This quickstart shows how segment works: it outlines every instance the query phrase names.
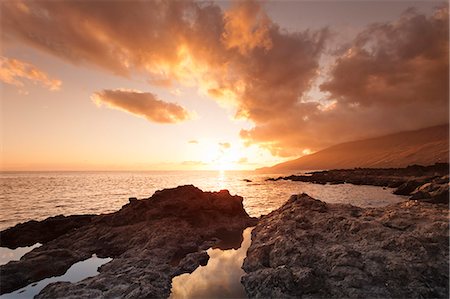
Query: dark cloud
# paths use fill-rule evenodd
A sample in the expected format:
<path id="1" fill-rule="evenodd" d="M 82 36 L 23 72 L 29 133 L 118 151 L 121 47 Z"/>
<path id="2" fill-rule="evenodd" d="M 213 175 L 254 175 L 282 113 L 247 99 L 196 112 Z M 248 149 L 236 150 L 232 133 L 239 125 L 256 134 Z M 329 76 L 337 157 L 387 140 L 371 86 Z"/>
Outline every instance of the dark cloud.
<path id="1" fill-rule="evenodd" d="M 327 103 L 311 102 L 299 102 L 288 106 L 267 122 L 257 122 L 253 129 L 241 132 L 241 136 L 249 141 L 261 144 L 269 149 L 275 154 L 283 156 L 298 155 L 299 149 L 306 148 L 314 150 L 340 142 L 380 135 L 393 132 L 431 126 L 448 122 L 449 76 L 449 58 L 448 6 L 438 10 L 431 16 L 422 15 L 412 10 L 408 10 L 395 22 L 370 25 L 356 37 L 352 44 L 336 60 L 326 81 L 319 88 L 330 95 Z"/>
<path id="2" fill-rule="evenodd" d="M 137 116 L 143 117 L 152 122 L 163 123 L 175 123 L 187 120 L 190 118 L 188 111 L 182 107 L 174 103 L 170 103 L 159 100 L 156 96 L 150 93 L 126 90 L 105 90 L 94 93 L 92 96 L 92 100 L 99 106 L 104 104 L 111 108 L 125 111 Z"/>
<path id="3" fill-rule="evenodd" d="M 448 72 L 448 9 L 440 9 L 431 18 L 418 14 L 413 10 L 406 11 L 398 21 L 392 23 L 374 24 L 358 35 L 351 46 L 342 57 L 338 58 L 331 72 L 331 80 L 321 85 L 321 89 L 328 92 L 342 104 L 370 106 L 374 105 L 394 107 L 406 104 L 415 104 L 426 103 L 432 105 L 440 105 L 448 102 L 448 85 L 449 81 Z"/>

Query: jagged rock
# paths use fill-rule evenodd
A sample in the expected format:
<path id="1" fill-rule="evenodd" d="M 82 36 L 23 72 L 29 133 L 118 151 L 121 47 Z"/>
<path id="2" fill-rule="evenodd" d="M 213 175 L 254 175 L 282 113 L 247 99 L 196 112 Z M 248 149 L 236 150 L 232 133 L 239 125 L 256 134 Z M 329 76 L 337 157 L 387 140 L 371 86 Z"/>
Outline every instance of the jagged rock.
<path id="1" fill-rule="evenodd" d="M 199 266 L 205 266 L 209 260 L 209 256 L 206 251 L 200 251 L 198 252 L 190 253 L 185 256 L 179 263 L 178 266 L 178 270 L 175 274 L 175 275 L 179 275 L 183 273 L 191 273 Z"/>
<path id="2" fill-rule="evenodd" d="M 408 180 L 399 186 L 393 193 L 397 195 L 409 195 L 417 188 L 423 184 L 414 180 Z"/>
<path id="3" fill-rule="evenodd" d="M 60 215 L 48 218 L 40 222 L 32 220 L 25 223 L 18 224 L 1 232 L 1 246 L 14 249 L 21 246 L 30 246 L 36 243 L 45 243 L 60 236 L 75 230 L 85 225 L 90 223 L 94 215 L 79 215 L 67 216 Z"/>
<path id="4" fill-rule="evenodd" d="M 312 172 L 305 175 L 293 175 L 282 177 L 265 179 L 269 181 L 288 180 L 305 182 L 309 182 L 317 184 L 337 184 L 350 183 L 356 185 L 370 185 L 384 187 L 397 188 L 393 193 L 397 195 L 411 195 L 419 187 L 427 183 L 432 182 L 435 184 L 441 184 L 448 183 L 449 167 L 449 163 L 437 163 L 433 165 L 427 166 L 412 165 L 404 168 L 362 168 L 319 171 Z M 427 197 L 429 202 L 443 203 L 448 202 L 448 195 L 445 197 L 445 189 L 438 194 L 431 195 Z M 427 195 L 416 195 L 413 199 L 417 199 Z M 440 183 L 437 181 L 443 181 Z"/>
<path id="5" fill-rule="evenodd" d="M 448 298 L 449 288 L 449 248 L 448 206 L 414 201 L 408 201 L 382 208 L 360 208 L 349 205 L 337 204 L 327 204 L 304 195 L 293 196 L 279 209 L 261 218 L 257 226 L 252 232 L 252 243 L 247 253 L 243 268 L 247 274 L 241 279 L 249 298 L 426 298 Z"/>
<path id="6" fill-rule="evenodd" d="M 409 199 L 424 201 L 434 203 L 448 203 L 449 199 L 449 176 L 442 176 L 444 177 L 439 177 L 435 179 L 428 183 L 422 185 L 418 187 L 411 193 L 411 198 Z"/>
<path id="7" fill-rule="evenodd" d="M 115 213 L 91 216 L 89 223 L 63 233 L 54 234 L 42 241 L 43 245 L 26 254 L 20 261 L 9 263 L 0 267 L 1 275 L 1 293 L 7 293 L 47 277 L 61 275 L 74 263 L 89 258 L 94 253 L 101 257 L 113 257 L 112 261 L 102 266 L 99 270 L 100 274 L 77 283 L 53 283 L 43 289 L 37 298 L 140 298 L 169 297 L 172 277 L 182 273 L 191 272 L 199 265 L 205 264 L 208 258 L 205 249 L 205 244 L 217 246 L 224 240 L 242 241 L 242 231 L 247 227 L 256 224 L 256 219 L 249 217 L 243 208 L 241 196 L 232 196 L 225 190 L 218 192 L 204 192 L 193 186 L 182 186 L 177 188 L 158 191 L 149 199 L 131 201 Z M 46 235 L 46 226 L 41 224 L 49 220 L 31 224 L 36 235 Z M 16 235 L 26 234 L 30 223 L 15 226 Z M 239 247 L 238 243 L 226 246 Z M 6 231 L 1 233 L 2 242 Z M 15 245 L 24 246 L 18 241 Z M 232 239 L 229 235 L 238 235 Z"/>

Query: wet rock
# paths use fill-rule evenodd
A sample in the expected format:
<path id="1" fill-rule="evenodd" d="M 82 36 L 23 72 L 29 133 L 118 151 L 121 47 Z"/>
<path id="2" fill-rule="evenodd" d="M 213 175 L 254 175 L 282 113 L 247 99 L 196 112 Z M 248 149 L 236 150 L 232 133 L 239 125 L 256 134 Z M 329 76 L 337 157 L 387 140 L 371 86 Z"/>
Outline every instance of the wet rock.
<path id="1" fill-rule="evenodd" d="M 242 282 L 250 298 L 442 298 L 447 298 L 449 290 L 449 247 L 448 206 L 415 201 L 408 201 L 382 208 L 360 208 L 349 205 L 337 204 L 327 204 L 303 194 L 291 197 L 281 208 L 262 217 L 252 233 L 252 243 L 248 251 L 243 267 L 246 273 L 242 278 Z"/>
<path id="2" fill-rule="evenodd" d="M 220 246 L 225 231 L 241 234 L 246 227 L 255 225 L 256 219 L 249 217 L 243 208 L 242 197 L 230 195 L 228 191 L 212 192 L 204 192 L 193 186 L 181 186 L 176 188 L 158 191 L 150 198 L 142 200 L 132 200 L 118 211 L 110 214 L 91 216 L 89 222 L 74 229 L 70 229 L 63 233 L 54 234 L 42 241 L 43 245 L 26 254 L 20 261 L 12 262 L 0 267 L 1 275 L 1 285 L 0 290 L 2 294 L 10 292 L 46 277 L 61 275 L 74 263 L 89 258 L 94 253 L 101 257 L 113 257 L 112 261 L 102 266 L 99 270 L 100 274 L 77 283 L 53 283 L 44 288 L 36 298 L 152 298 L 169 297 L 172 278 L 176 275 L 192 271 L 197 267 L 206 263 L 208 259 L 205 249 L 209 246 Z M 31 225 L 26 223 L 15 227 L 17 235 L 28 234 L 27 229 Z M 32 227 L 44 227 L 41 222 L 32 222 Z M 23 246 L 21 241 L 16 241 L 14 245 Z M 234 240 L 241 240 L 241 237 L 234 237 Z"/>

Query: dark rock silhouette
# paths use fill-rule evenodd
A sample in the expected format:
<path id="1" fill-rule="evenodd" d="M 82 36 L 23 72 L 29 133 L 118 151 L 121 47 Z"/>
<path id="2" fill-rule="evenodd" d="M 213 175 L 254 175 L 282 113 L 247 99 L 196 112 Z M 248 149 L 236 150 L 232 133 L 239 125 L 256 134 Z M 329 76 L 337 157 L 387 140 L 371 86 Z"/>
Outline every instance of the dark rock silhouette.
<path id="1" fill-rule="evenodd" d="M 23 256 L 20 261 L 13 261 L 0 267 L 1 273 L 1 294 L 7 293 L 47 277 L 61 275 L 74 263 L 89 258 L 94 253 L 101 257 L 113 257 L 112 261 L 99 268 L 100 274 L 77 283 L 60 282 L 51 284 L 42 290 L 37 298 L 63 298 L 72 296 L 80 298 L 104 297 L 137 298 L 169 297 L 172 278 L 177 275 L 192 271 L 200 265 L 204 265 L 209 260 L 205 250 L 212 246 L 219 246 L 225 242 L 228 247 L 239 247 L 242 240 L 242 232 L 246 227 L 255 225 L 257 219 L 249 217 L 243 208 L 242 197 L 230 195 L 228 191 L 212 192 L 204 192 L 193 186 L 181 186 L 176 188 L 157 191 L 150 199 L 138 200 L 133 199 L 119 211 L 105 215 L 56 217 L 62 228 L 50 234 L 47 226 L 56 219 L 52 218 L 39 222 L 32 221 L 1 232 L 2 246 L 14 247 L 27 245 L 37 240 L 44 244 Z M 30 237 L 20 238 L 20 235 L 29 235 L 31 230 L 35 237 Z M 77 227 L 71 223 L 81 217 Z"/>
<path id="2" fill-rule="evenodd" d="M 42 221 L 36 221 L 34 220 L 19 224 L 6 230 L 1 232 L 1 243 L 2 247 L 6 247 L 14 249 L 18 247 L 29 246 L 38 243 L 46 243 L 60 236 L 75 230 L 85 225 L 90 223 L 94 215 L 79 215 L 67 216 L 59 215 L 57 216 L 48 218 Z"/>
<path id="3" fill-rule="evenodd" d="M 293 196 L 279 209 L 261 218 L 257 226 L 252 232 L 252 243 L 247 253 L 243 268 L 247 274 L 241 279 L 250 298 L 448 298 L 449 288 L 449 241 L 448 206 L 412 201 L 408 201 L 383 208 L 360 208 L 349 205 L 325 203 L 303 194 Z"/>
<path id="4" fill-rule="evenodd" d="M 448 203 L 449 163 L 437 163 L 430 166 L 413 165 L 403 168 L 367 168 L 341 169 L 311 172 L 305 175 L 293 175 L 275 178 L 268 178 L 267 181 L 290 180 L 294 181 L 309 182 L 319 184 L 338 184 L 349 183 L 357 185 L 370 185 L 395 188 L 394 194 L 411 196 L 411 199 L 425 201 L 435 203 Z M 417 193 L 421 187 L 429 183 L 434 187 L 426 189 L 433 192 L 424 192 L 418 195 L 412 196 Z"/>

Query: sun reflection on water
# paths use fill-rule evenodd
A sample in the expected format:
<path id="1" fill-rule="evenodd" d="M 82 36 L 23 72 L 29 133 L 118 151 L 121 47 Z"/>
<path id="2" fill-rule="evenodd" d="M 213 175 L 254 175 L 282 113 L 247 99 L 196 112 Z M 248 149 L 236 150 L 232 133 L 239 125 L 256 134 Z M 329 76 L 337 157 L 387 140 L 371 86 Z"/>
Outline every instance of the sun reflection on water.
<path id="1" fill-rule="evenodd" d="M 226 183 L 226 177 L 225 170 L 219 170 L 218 173 L 218 189 L 221 190 L 226 189 L 227 184 Z"/>

